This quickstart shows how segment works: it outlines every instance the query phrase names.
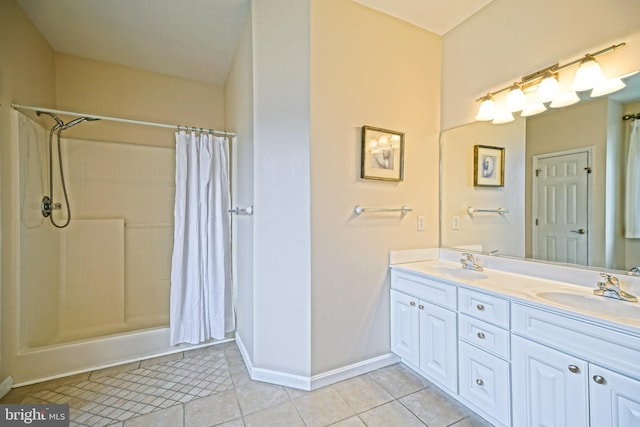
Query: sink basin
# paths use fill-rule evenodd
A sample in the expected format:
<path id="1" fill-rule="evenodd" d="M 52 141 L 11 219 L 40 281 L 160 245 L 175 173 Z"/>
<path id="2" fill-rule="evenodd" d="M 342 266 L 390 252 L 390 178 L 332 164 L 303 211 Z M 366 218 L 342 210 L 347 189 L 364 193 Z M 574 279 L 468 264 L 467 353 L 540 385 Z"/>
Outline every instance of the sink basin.
<path id="1" fill-rule="evenodd" d="M 482 279 L 487 278 L 487 275 L 480 271 L 470 270 L 462 268 L 441 267 L 439 266 L 432 269 L 446 276 L 469 280 L 478 279 Z"/>
<path id="2" fill-rule="evenodd" d="M 634 302 L 630 302 L 589 294 L 578 294 L 556 291 L 540 292 L 536 294 L 538 298 L 572 308 L 580 309 L 592 312 L 619 318 L 627 318 L 640 319 L 640 304 Z"/>

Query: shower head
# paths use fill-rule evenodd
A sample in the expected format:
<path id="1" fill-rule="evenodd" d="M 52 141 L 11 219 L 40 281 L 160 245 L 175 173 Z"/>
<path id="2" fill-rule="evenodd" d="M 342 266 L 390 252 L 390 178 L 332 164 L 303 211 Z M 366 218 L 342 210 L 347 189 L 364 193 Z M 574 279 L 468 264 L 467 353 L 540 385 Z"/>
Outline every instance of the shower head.
<path id="1" fill-rule="evenodd" d="M 79 117 L 67 123 L 62 125 L 62 130 L 65 130 L 75 125 L 85 121 L 92 121 L 101 120 L 97 118 L 87 117 Z"/>
<path id="2" fill-rule="evenodd" d="M 48 112 L 40 111 L 36 111 L 36 115 L 39 116 L 42 114 L 44 114 L 48 115 L 54 119 L 57 123 L 52 130 L 55 129 L 60 128 L 64 126 L 64 123 L 60 118 L 53 114 Z"/>

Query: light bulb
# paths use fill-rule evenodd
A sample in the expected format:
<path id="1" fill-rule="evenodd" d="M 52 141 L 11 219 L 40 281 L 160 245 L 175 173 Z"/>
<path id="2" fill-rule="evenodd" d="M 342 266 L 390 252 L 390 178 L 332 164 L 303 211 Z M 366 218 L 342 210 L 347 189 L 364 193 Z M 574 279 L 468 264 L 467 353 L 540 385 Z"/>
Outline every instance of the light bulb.
<path id="1" fill-rule="evenodd" d="M 576 74 L 573 84 L 573 89 L 576 91 L 585 91 L 593 88 L 606 79 L 600 67 L 596 60 L 588 54 L 581 62 Z"/>
<path id="2" fill-rule="evenodd" d="M 515 83 L 510 91 L 507 96 L 506 102 L 507 108 L 510 112 L 515 112 L 520 111 L 524 108 L 525 104 L 525 96 L 520 85 Z"/>
<path id="3" fill-rule="evenodd" d="M 492 97 L 489 95 L 484 98 L 482 103 L 476 116 L 476 120 L 481 121 L 486 121 L 494 119 L 495 111 L 495 104 Z"/>
<path id="4" fill-rule="evenodd" d="M 572 105 L 580 101 L 580 99 L 574 91 L 570 91 L 562 94 L 558 96 L 550 103 L 550 107 L 555 108 L 559 108 L 567 106 Z"/>
<path id="5" fill-rule="evenodd" d="M 594 87 L 591 93 L 591 97 L 597 97 L 613 93 L 626 87 L 626 84 L 619 78 L 612 78 L 604 81 Z"/>
<path id="6" fill-rule="evenodd" d="M 559 83 L 555 75 L 548 70 L 545 74 L 545 78 L 541 82 L 537 91 L 537 101 L 544 103 L 552 101 L 557 95 L 559 91 Z"/>

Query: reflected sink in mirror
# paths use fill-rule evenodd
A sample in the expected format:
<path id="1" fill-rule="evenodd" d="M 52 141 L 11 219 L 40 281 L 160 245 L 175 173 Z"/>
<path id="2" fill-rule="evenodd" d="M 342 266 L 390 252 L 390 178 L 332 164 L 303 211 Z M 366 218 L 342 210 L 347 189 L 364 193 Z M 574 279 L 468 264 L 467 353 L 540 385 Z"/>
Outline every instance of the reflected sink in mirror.
<path id="1" fill-rule="evenodd" d="M 472 280 L 483 279 L 487 278 L 487 275 L 479 271 L 472 270 L 461 268 L 442 267 L 433 267 L 433 270 L 446 276 L 462 279 Z"/>
<path id="2" fill-rule="evenodd" d="M 619 318 L 625 318 L 640 319 L 640 304 L 633 302 L 629 302 L 600 296 L 570 293 L 554 291 L 548 292 L 540 292 L 535 295 L 543 300 L 568 307 Z"/>

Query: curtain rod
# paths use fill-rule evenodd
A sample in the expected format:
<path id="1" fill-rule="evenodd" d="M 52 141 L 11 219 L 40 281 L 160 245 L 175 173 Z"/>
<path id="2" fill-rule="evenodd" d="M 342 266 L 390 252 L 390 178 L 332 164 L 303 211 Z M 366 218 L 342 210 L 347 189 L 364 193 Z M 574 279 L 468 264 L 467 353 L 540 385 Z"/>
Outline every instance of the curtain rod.
<path id="1" fill-rule="evenodd" d="M 623 120 L 629 120 L 633 119 L 634 120 L 640 119 L 640 113 L 637 113 L 635 114 L 624 115 L 623 117 Z"/>
<path id="2" fill-rule="evenodd" d="M 236 136 L 235 132 L 218 131 L 213 129 L 189 126 L 181 125 L 176 125 L 135 120 L 113 117 L 82 113 L 53 109 L 22 105 L 14 103 L 11 103 L 11 107 L 17 110 L 25 110 L 38 111 L 47 113 L 60 114 L 79 116 L 101 120 L 118 122 L 166 128 L 181 130 L 198 130 L 215 134 L 220 134 L 230 136 Z"/>

